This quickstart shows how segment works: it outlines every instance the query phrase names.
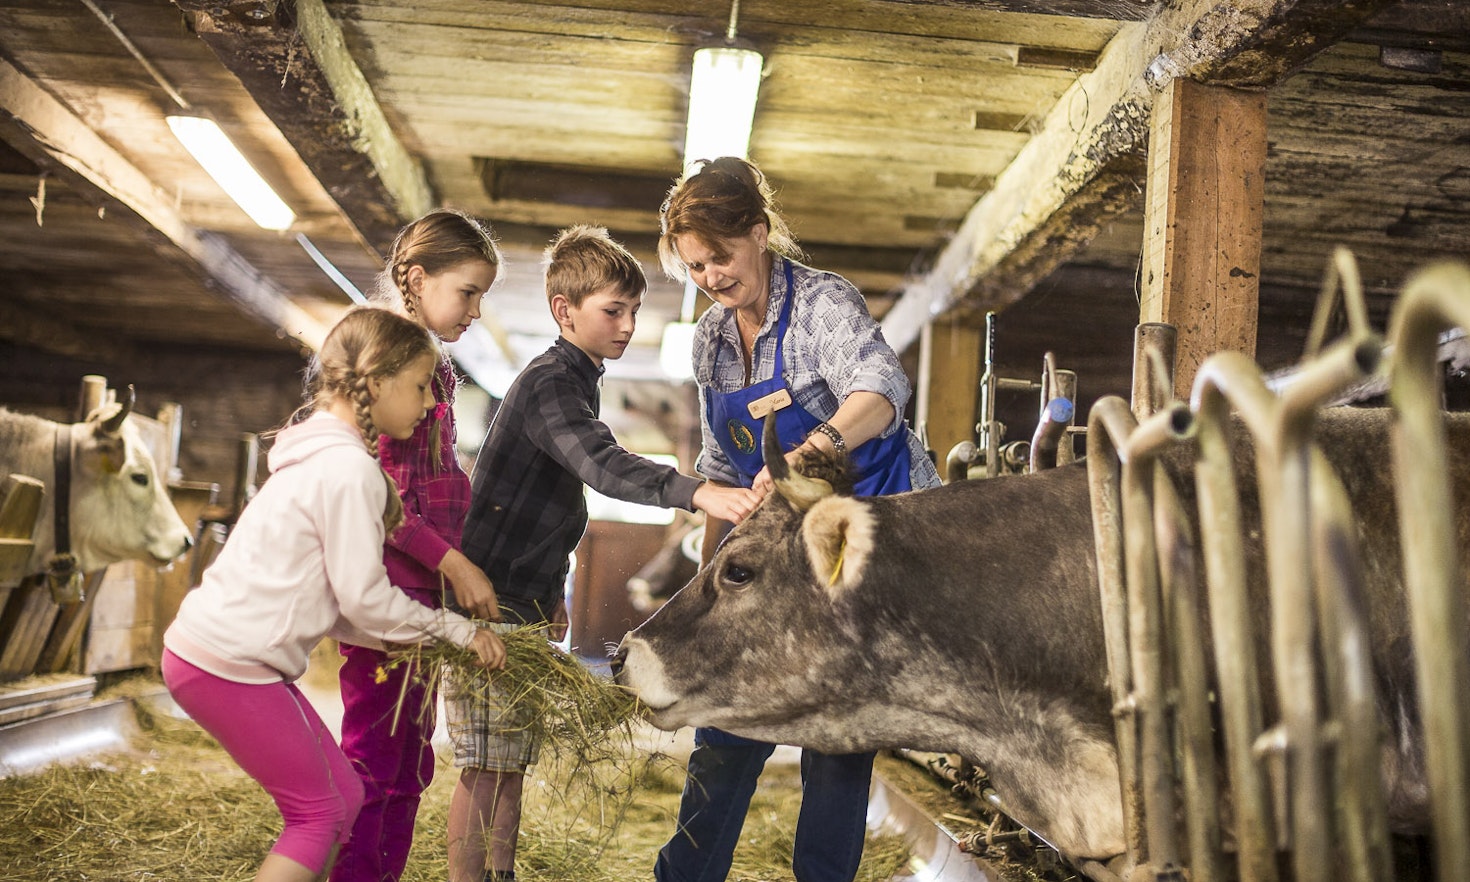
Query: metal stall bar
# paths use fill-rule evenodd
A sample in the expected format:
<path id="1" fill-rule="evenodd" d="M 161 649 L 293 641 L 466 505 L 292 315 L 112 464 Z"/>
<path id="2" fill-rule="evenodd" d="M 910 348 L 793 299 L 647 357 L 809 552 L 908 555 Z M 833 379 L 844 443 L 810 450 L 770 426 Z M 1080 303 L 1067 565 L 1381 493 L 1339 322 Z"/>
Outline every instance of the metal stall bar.
<path id="1" fill-rule="evenodd" d="M 1314 454 L 1311 496 L 1317 609 L 1321 625 L 1323 667 L 1336 747 L 1335 778 L 1338 791 L 1335 801 L 1349 878 L 1355 882 L 1388 882 L 1393 875 L 1387 808 L 1381 770 L 1383 745 L 1368 623 L 1367 599 L 1351 506 L 1341 482 L 1332 475 L 1330 466 L 1319 451 Z"/>
<path id="2" fill-rule="evenodd" d="M 1322 623 L 1316 620 L 1317 591 L 1316 579 L 1313 556 L 1301 554 L 1314 540 L 1314 523 L 1325 522 L 1342 541 L 1349 541 L 1354 531 L 1345 511 L 1315 510 L 1311 504 L 1314 484 L 1336 481 L 1311 436 L 1318 411 L 1345 388 L 1370 374 L 1381 360 L 1382 340 L 1361 328 L 1358 337 L 1345 339 L 1315 355 L 1281 392 L 1272 449 L 1277 454 L 1279 506 L 1265 521 L 1268 535 L 1267 562 L 1271 577 L 1273 654 L 1288 741 L 1288 779 L 1292 781 L 1293 858 L 1297 881 L 1336 878 L 1331 864 L 1321 859 L 1333 847 L 1332 808 L 1338 801 L 1330 791 L 1324 753 L 1324 715 L 1316 703 L 1318 661 L 1313 650 L 1312 636 L 1328 642 Z M 1376 728 L 1367 733 L 1347 733 L 1355 737 L 1376 737 Z M 1329 694 L 1328 700 L 1336 707 L 1342 702 Z"/>
<path id="3" fill-rule="evenodd" d="M 1338 343 L 1304 367 L 1278 401 L 1266 388 L 1258 368 L 1243 355 L 1223 352 L 1207 360 L 1196 380 L 1194 398 L 1201 413 L 1211 410 L 1210 390 L 1216 390 L 1238 408 L 1259 452 L 1257 471 L 1271 607 L 1271 646 L 1291 800 L 1289 812 L 1295 882 L 1328 882 L 1333 867 L 1321 857 L 1331 849 L 1330 806 L 1324 761 L 1316 659 L 1313 650 L 1317 630 L 1312 557 L 1300 553 L 1312 543 L 1311 486 L 1333 477 L 1313 459 L 1318 456 L 1310 435 L 1318 406 L 1346 385 L 1359 379 L 1376 366 L 1381 344 L 1372 339 Z"/>
<path id="4" fill-rule="evenodd" d="M 1438 880 L 1458 880 L 1470 865 L 1470 777 L 1467 773 L 1467 706 L 1470 702 L 1470 674 L 1467 670 L 1464 637 L 1466 615 L 1454 527 L 1448 515 L 1454 506 L 1446 477 L 1449 468 L 1440 398 L 1441 378 L 1437 372 L 1436 347 L 1439 332 L 1454 325 L 1470 329 L 1470 268 L 1458 263 L 1440 263 L 1421 270 L 1408 281 L 1392 318 L 1389 335 L 1394 347 L 1390 381 L 1390 401 L 1396 413 L 1393 445 L 1400 527 L 1426 755 Z"/>
<path id="5" fill-rule="evenodd" d="M 1312 530 L 1315 598 L 1329 718 L 1328 741 L 1335 744 L 1334 804 L 1349 877 L 1356 882 L 1382 882 L 1393 875 L 1380 763 L 1383 746 L 1378 719 L 1376 687 L 1371 663 L 1366 605 L 1356 531 L 1347 494 L 1320 450 L 1314 446 L 1311 455 L 1310 507 Z M 1275 387 L 1289 408 L 1296 399 L 1311 410 L 1337 399 L 1342 391 L 1374 373 L 1381 365 L 1384 341 L 1369 325 L 1359 270 L 1351 251 L 1341 245 L 1333 251 L 1317 301 L 1302 361 L 1316 364 Z M 1342 343 L 1321 358 L 1339 292 L 1347 325 Z"/>
<path id="6" fill-rule="evenodd" d="M 1165 656 L 1173 662 L 1176 730 L 1180 765 L 1178 775 L 1184 802 L 1183 817 L 1188 848 L 1188 865 L 1190 882 L 1216 882 L 1226 879 L 1220 832 L 1219 782 L 1204 636 L 1197 575 L 1197 541 L 1191 520 L 1167 469 L 1154 469 L 1154 492 L 1158 556 L 1168 652 Z"/>
<path id="7" fill-rule="evenodd" d="M 1133 774 L 1124 773 L 1124 806 L 1131 859 L 1135 866 L 1147 863 L 1151 872 L 1165 874 L 1179 868 L 1179 852 L 1175 822 L 1174 782 L 1166 769 L 1172 756 L 1163 681 L 1162 613 L 1153 519 L 1153 476 L 1155 460 L 1160 453 L 1190 433 L 1193 418 L 1182 404 L 1174 404 L 1138 425 L 1124 400 L 1110 395 L 1094 403 L 1089 416 L 1089 480 L 1094 494 L 1094 521 L 1110 670 L 1116 699 L 1126 670 L 1131 673 L 1131 686 L 1118 704 L 1120 749 L 1125 741 L 1132 742 Z M 1122 586 L 1118 584 L 1117 548 L 1123 546 Z M 1138 848 L 1138 828 L 1144 829 L 1144 847 Z M 1119 631 L 1120 616 L 1126 623 L 1126 631 Z M 1112 667 L 1121 655 L 1123 667 Z"/>
<path id="8" fill-rule="evenodd" d="M 1233 456 L 1230 398 L 1261 397 L 1260 401 L 1240 404 L 1243 411 L 1262 414 L 1270 410 L 1269 392 L 1243 380 L 1257 369 L 1246 357 L 1235 353 L 1220 353 L 1206 360 L 1199 368 L 1192 397 L 1198 424 L 1195 476 L 1217 683 L 1226 760 L 1234 811 L 1239 882 L 1274 882 L 1278 879 L 1272 813 L 1263 769 L 1256 762 L 1253 746 L 1264 725 L 1250 601 L 1246 588 L 1245 551 Z"/>
<path id="9" fill-rule="evenodd" d="M 1114 705 L 1113 710 L 1128 863 L 1134 866 L 1147 859 L 1147 843 L 1144 838 L 1143 807 L 1137 757 L 1137 732 L 1132 713 L 1132 680 L 1129 662 L 1121 468 L 1116 446 L 1110 434 L 1100 429 L 1099 400 L 1090 411 L 1086 446 L 1088 475 L 1108 673 Z"/>

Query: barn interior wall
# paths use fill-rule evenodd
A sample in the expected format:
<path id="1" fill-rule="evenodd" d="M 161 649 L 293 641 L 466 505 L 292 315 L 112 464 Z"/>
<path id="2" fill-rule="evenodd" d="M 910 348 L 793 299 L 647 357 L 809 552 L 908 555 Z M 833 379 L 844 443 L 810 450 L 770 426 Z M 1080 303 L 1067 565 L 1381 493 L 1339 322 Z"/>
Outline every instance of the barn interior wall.
<path id="1" fill-rule="evenodd" d="M 175 402 L 183 406 L 184 422 L 179 464 L 184 480 L 219 483 L 223 500 L 232 496 L 242 433 L 260 433 L 281 426 L 300 403 L 304 358 L 292 353 L 268 353 L 192 347 L 147 348 L 144 359 L 125 365 L 78 360 L 0 341 L 0 362 L 9 365 L 0 375 L 0 406 L 56 420 L 72 420 L 83 375 L 102 374 L 113 388 L 135 385 L 138 413 L 154 415 L 165 402 Z M 262 456 L 257 481 L 265 479 L 265 462 Z"/>

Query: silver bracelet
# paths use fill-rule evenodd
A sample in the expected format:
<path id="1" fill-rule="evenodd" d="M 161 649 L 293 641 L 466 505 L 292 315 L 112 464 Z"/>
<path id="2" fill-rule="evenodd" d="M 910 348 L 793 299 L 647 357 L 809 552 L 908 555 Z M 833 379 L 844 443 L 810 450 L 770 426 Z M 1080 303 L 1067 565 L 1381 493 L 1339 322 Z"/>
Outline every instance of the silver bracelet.
<path id="1" fill-rule="evenodd" d="M 835 427 L 824 421 L 817 425 L 807 437 L 809 438 L 814 434 L 820 433 L 828 437 L 833 444 L 835 451 L 839 454 L 846 454 L 846 444 L 842 435 Z"/>

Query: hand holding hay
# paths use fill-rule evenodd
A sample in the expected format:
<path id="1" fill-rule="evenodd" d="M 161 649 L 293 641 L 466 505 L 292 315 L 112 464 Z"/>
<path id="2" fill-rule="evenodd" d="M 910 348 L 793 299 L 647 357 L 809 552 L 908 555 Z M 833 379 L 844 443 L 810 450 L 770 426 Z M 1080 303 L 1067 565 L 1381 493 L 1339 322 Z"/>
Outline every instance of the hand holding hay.
<path id="1" fill-rule="evenodd" d="M 474 651 L 443 642 L 412 647 L 396 657 L 392 665 L 414 664 L 415 675 L 436 688 L 447 669 L 462 688 L 482 693 L 487 701 L 505 708 L 517 731 L 524 730 L 540 738 L 552 750 L 582 763 L 614 756 L 631 735 L 633 719 L 638 715 L 638 703 L 631 693 L 589 670 L 583 663 L 548 642 L 545 626 L 522 626 L 497 635 L 504 648 L 504 664 L 488 672 Z M 487 628 L 479 633 L 496 636 Z"/>
<path id="2" fill-rule="evenodd" d="M 503 642 L 493 630 L 486 628 L 481 628 L 477 632 L 467 649 L 476 657 L 484 668 L 493 670 L 498 669 L 504 669 L 507 653 Z"/>

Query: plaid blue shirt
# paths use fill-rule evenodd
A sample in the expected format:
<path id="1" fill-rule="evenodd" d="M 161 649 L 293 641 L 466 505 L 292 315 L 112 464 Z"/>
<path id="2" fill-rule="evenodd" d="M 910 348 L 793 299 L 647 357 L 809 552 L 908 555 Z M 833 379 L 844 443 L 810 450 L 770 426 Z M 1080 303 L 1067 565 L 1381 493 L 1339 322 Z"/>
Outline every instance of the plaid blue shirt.
<path id="1" fill-rule="evenodd" d="M 623 449 L 599 417 L 601 368 L 573 344 L 560 337 L 550 349 L 532 361 L 513 382 L 495 416 L 474 464 L 472 500 L 463 535 L 463 552 L 490 577 L 508 620 L 528 622 L 547 620 L 561 596 L 571 554 L 588 524 L 584 484 L 613 499 L 693 511 L 692 498 L 701 481 Z"/>
<path id="2" fill-rule="evenodd" d="M 895 419 L 881 434 L 885 438 L 897 431 L 907 431 L 913 489 L 940 485 L 938 474 L 916 436 L 906 428 L 902 417 L 912 390 L 897 356 L 870 315 L 861 293 L 846 278 L 792 261 L 795 295 L 784 350 L 785 379 L 796 403 L 817 418 L 827 421 L 852 392 L 867 391 L 883 395 L 894 407 Z M 693 345 L 693 367 L 700 394 L 700 413 L 703 445 L 695 470 L 710 480 L 738 485 L 738 473 L 720 448 L 709 426 L 706 393 L 711 389 L 727 394 L 773 377 L 777 344 L 776 325 L 787 296 L 784 257 L 773 260 L 766 318 L 755 340 L 751 378 L 745 376 L 739 333 L 732 312 L 716 303 L 699 318 Z"/>

